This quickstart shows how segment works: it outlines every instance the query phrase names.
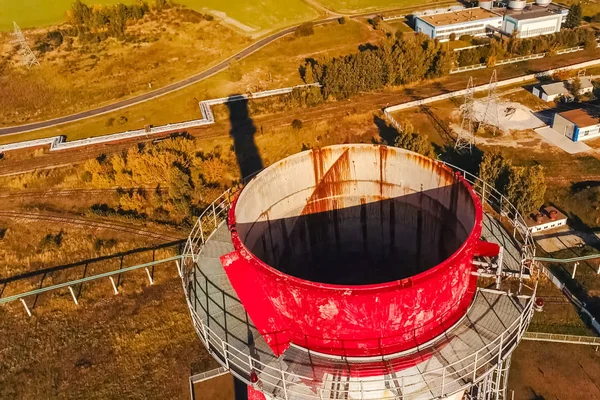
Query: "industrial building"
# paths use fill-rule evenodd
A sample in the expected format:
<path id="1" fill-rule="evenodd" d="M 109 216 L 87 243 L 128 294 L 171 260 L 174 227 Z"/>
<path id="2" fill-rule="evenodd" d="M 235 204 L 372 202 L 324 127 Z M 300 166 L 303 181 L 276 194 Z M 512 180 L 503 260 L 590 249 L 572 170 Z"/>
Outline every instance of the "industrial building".
<path id="1" fill-rule="evenodd" d="M 525 1 L 510 1 L 509 6 L 503 13 L 502 31 L 510 35 L 516 30 L 518 38 L 525 38 L 556 33 L 560 31 L 561 27 L 569 12 L 567 8 L 554 4 L 550 4 L 545 0 L 538 0 L 535 4 L 525 5 Z"/>
<path id="2" fill-rule="evenodd" d="M 415 17 L 415 28 L 416 32 L 424 33 L 433 39 L 437 39 L 441 41 L 448 41 L 453 32 L 458 39 L 461 35 L 469 35 L 478 37 L 487 35 L 489 26 L 499 30 L 502 26 L 502 16 L 496 13 L 482 8 L 477 7 L 458 11 L 427 15 L 426 14 Z"/>
<path id="3" fill-rule="evenodd" d="M 516 31 L 519 38 L 524 38 L 550 34 L 560 31 L 561 27 L 569 12 L 567 8 L 552 3 L 548 0 L 538 0 L 534 3 L 528 4 L 523 0 L 509 0 L 505 7 L 492 7 L 492 1 L 483 1 L 479 3 L 479 7 L 440 13 L 436 11 L 426 12 L 415 16 L 415 31 L 423 33 L 434 39 L 447 42 L 453 32 L 458 39 L 461 35 L 469 35 L 479 37 L 496 32 L 509 35 Z"/>
<path id="4" fill-rule="evenodd" d="M 569 89 L 569 81 L 563 81 L 539 86 L 532 89 L 532 93 L 543 100 L 549 102 L 562 98 L 568 99 L 572 99 L 572 95 Z M 594 88 L 592 81 L 588 78 L 580 78 L 581 88 L 579 94 L 585 94 L 592 93 Z"/>
<path id="5" fill-rule="evenodd" d="M 595 138 L 600 136 L 600 120 L 595 112 L 590 109 L 579 108 L 572 110 L 554 114 L 552 125 L 553 129 L 563 135 L 575 142 Z"/>
<path id="6" fill-rule="evenodd" d="M 530 232 L 533 233 L 554 229 L 567 225 L 567 216 L 552 206 L 543 207 L 538 213 L 531 215 L 525 219 Z"/>

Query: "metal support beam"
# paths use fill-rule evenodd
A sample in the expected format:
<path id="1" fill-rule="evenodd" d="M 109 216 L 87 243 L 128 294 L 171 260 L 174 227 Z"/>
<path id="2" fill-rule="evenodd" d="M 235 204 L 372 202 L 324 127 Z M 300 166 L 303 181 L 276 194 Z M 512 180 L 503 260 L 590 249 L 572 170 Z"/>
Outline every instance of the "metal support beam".
<path id="1" fill-rule="evenodd" d="M 76 305 L 78 305 L 78 301 L 73 289 L 72 290 L 72 286 L 68 286 L 68 288 Z"/>
<path id="2" fill-rule="evenodd" d="M 572 279 L 575 279 L 577 267 L 578 266 L 578 262 L 576 262 L 575 261 L 573 270 L 572 275 Z"/>
<path id="3" fill-rule="evenodd" d="M 113 290 L 114 290 L 114 294 L 117 295 L 119 293 L 115 282 L 113 277 L 111 275 L 109 278 L 112 284 Z"/>
<path id="4" fill-rule="evenodd" d="M 27 305 L 26 301 L 22 298 L 20 300 L 24 307 L 29 317 L 33 316 L 32 315 L 30 310 L 28 306 Z"/>
<path id="5" fill-rule="evenodd" d="M 153 285 L 153 280 L 152 275 L 147 267 L 146 266 L 145 270 L 147 274 L 149 281 L 150 285 Z"/>

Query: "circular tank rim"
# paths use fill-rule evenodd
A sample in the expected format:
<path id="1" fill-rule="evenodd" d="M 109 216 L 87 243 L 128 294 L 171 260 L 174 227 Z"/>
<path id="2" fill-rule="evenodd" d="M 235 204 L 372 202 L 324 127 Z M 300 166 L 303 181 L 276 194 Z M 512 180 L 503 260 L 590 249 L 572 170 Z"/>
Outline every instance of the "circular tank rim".
<path id="1" fill-rule="evenodd" d="M 460 247 L 445 260 L 427 270 L 407 278 L 380 283 L 361 285 L 345 285 L 325 283 L 303 279 L 284 273 L 263 261 L 251 252 L 245 245 L 237 233 L 235 212 L 238 201 L 245 189 L 251 185 L 255 178 L 269 170 L 274 169 L 285 160 L 303 156 L 314 150 L 309 150 L 293 154 L 274 163 L 259 172 L 236 194 L 231 204 L 227 221 L 231 236 L 233 246 L 245 260 L 280 278 L 291 281 L 301 286 L 330 290 L 348 289 L 358 292 L 379 291 L 383 289 L 388 289 L 400 287 L 412 287 L 414 282 L 419 282 L 423 280 L 428 280 L 431 276 L 440 274 L 449 269 L 462 254 L 469 249 L 475 249 L 480 240 L 482 228 L 483 214 L 481 203 L 473 188 L 460 173 L 454 171 L 443 163 L 414 152 L 399 148 L 388 146 L 364 144 L 343 144 L 339 145 L 326 146 L 327 148 L 348 147 L 388 147 L 400 152 L 407 153 L 433 162 L 437 168 L 457 177 L 459 182 L 467 189 L 475 208 L 475 218 L 474 223 L 468 236 Z"/>

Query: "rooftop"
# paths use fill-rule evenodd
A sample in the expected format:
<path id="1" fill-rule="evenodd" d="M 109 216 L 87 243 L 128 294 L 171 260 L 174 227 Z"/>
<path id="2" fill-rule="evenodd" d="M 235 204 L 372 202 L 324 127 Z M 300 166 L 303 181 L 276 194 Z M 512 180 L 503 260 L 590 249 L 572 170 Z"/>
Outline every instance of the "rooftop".
<path id="1" fill-rule="evenodd" d="M 567 219 L 567 216 L 554 207 L 550 206 L 546 206 L 541 209 L 537 214 L 532 214 L 526 217 L 526 222 L 528 227 L 533 227 L 546 224 L 553 221 L 559 221 Z"/>
<path id="2" fill-rule="evenodd" d="M 555 4 L 550 4 L 547 6 L 541 6 L 534 4 L 528 4 L 524 9 L 520 10 L 505 9 L 504 14 L 518 20 L 536 19 L 553 15 L 558 15 L 569 11 L 565 8 Z"/>
<path id="3" fill-rule="evenodd" d="M 478 8 L 471 8 L 453 12 L 444 13 L 420 16 L 418 18 L 434 26 L 442 26 L 455 24 L 478 20 L 482 20 L 492 18 L 497 18 L 501 16 L 488 10 L 477 7 Z"/>
<path id="4" fill-rule="evenodd" d="M 582 128 L 600 124 L 600 119 L 593 114 L 589 109 L 578 108 L 580 109 L 569 110 L 558 114 L 566 119 L 575 124 L 580 128 Z"/>
<path id="5" fill-rule="evenodd" d="M 551 95 L 558 95 L 563 94 L 569 92 L 567 85 L 567 81 L 563 81 L 561 82 L 557 82 L 549 84 L 541 85 L 541 87 L 546 94 Z M 581 88 L 586 89 L 593 87 L 592 81 L 588 78 L 580 78 Z"/>

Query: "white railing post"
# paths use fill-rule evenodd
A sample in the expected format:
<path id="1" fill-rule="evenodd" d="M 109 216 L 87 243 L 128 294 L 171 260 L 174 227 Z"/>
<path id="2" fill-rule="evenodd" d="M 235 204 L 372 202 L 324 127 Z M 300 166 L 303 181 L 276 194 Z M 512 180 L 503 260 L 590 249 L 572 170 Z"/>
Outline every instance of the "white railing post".
<path id="1" fill-rule="evenodd" d="M 474 367 L 472 381 L 472 383 L 475 383 L 476 379 L 477 367 L 478 355 L 479 351 L 478 350 L 475 354 L 474 365 L 473 363 Z"/>
<path id="2" fill-rule="evenodd" d="M 225 341 L 221 341 L 222 345 L 223 353 L 226 365 L 226 367 L 228 370 L 230 369 L 228 355 L 227 347 L 227 343 Z"/>
<path id="3" fill-rule="evenodd" d="M 441 392 L 441 396 L 443 399 L 444 395 L 445 391 L 444 392 L 445 386 L 445 382 L 446 368 L 444 368 L 442 374 Z"/>
<path id="4" fill-rule="evenodd" d="M 285 374 L 283 370 L 284 369 L 280 369 L 282 382 L 283 386 L 284 396 L 285 400 L 288 400 L 287 386 L 286 381 Z"/>
<path id="5" fill-rule="evenodd" d="M 212 209 L 214 225 L 215 229 L 217 228 L 217 218 L 215 208 L 215 202 L 213 202 L 212 205 Z"/>

